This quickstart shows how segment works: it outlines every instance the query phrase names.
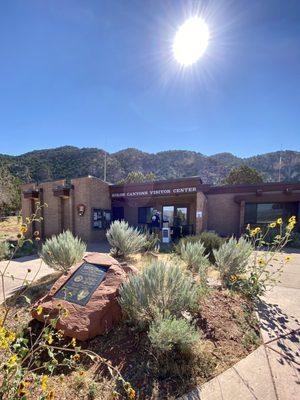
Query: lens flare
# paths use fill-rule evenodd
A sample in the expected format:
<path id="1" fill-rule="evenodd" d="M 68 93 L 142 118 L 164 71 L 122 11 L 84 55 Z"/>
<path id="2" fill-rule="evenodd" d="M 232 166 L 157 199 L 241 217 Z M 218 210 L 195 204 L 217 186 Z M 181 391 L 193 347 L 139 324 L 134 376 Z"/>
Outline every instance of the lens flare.
<path id="1" fill-rule="evenodd" d="M 204 53 L 208 45 L 209 37 L 209 33 L 208 26 L 202 18 L 198 17 L 192 17 L 185 21 L 179 28 L 175 36 L 173 46 L 173 51 L 175 59 L 183 66 L 188 66 L 193 64 L 199 60 L 199 59 Z"/>

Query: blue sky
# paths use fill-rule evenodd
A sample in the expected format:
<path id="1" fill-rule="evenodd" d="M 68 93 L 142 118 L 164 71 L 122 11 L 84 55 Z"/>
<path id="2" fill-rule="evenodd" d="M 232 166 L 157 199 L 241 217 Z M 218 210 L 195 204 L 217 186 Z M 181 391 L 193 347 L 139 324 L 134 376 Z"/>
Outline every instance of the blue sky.
<path id="1" fill-rule="evenodd" d="M 69 145 L 104 148 L 111 153 L 131 146 L 150 152 L 172 149 L 191 149 L 208 155 L 220 152 L 231 152 L 242 157 L 282 149 L 300 150 L 300 0 L 215 0 L 211 1 L 141 0 L 81 0 L 7 0 L 0 3 L 0 153 L 17 154 L 37 149 Z M 211 34 L 211 39 L 205 55 L 193 66 L 182 70 L 172 56 L 172 42 L 177 28 L 186 18 L 196 14 L 200 15 L 207 21 Z"/>

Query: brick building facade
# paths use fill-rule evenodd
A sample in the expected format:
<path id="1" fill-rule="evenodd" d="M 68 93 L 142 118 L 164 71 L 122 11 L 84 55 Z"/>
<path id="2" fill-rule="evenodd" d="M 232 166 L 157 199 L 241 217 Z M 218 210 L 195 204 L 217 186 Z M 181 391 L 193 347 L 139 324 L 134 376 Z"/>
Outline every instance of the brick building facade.
<path id="1" fill-rule="evenodd" d="M 205 230 L 214 231 L 223 236 L 240 235 L 246 223 L 259 224 L 264 224 L 279 217 L 286 219 L 291 215 L 296 215 L 299 221 L 300 183 L 289 184 L 281 183 L 265 183 L 254 185 L 246 185 L 214 186 L 203 184 L 199 177 L 194 177 L 150 182 L 138 184 L 113 185 L 91 176 L 73 179 L 69 182 L 61 180 L 36 184 L 31 183 L 23 185 L 22 207 L 23 217 L 29 216 L 35 211 L 37 202 L 48 205 L 41 210 L 43 221 L 35 224 L 32 229 L 39 231 L 43 239 L 68 229 L 86 241 L 96 241 L 104 239 L 106 230 L 113 219 L 123 219 L 133 226 L 159 230 L 164 226 L 170 227 L 173 237 L 198 233 Z"/>

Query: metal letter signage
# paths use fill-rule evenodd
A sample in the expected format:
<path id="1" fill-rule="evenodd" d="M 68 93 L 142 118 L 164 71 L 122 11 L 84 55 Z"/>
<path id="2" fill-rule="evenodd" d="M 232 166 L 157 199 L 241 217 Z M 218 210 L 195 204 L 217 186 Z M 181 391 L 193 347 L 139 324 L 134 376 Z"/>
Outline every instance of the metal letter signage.
<path id="1" fill-rule="evenodd" d="M 112 197 L 114 198 L 123 197 L 133 197 L 154 196 L 169 195 L 178 194 L 193 193 L 197 192 L 197 188 L 195 187 L 188 187 L 184 188 L 164 189 L 150 190 L 140 191 L 130 192 L 126 192 L 112 193 Z"/>

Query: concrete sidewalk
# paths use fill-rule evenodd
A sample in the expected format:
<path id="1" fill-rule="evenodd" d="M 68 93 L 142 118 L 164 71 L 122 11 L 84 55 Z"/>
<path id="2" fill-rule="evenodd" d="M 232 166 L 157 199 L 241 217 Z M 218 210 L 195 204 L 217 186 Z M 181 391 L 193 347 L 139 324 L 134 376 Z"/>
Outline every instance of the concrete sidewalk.
<path id="1" fill-rule="evenodd" d="M 180 400 L 259 400 L 300 400 L 300 254 L 292 254 L 292 260 L 283 271 L 281 282 L 266 294 L 258 306 L 258 313 L 261 325 L 261 332 L 264 344 L 244 359 L 220 375 L 184 396 Z"/>
<path id="2" fill-rule="evenodd" d="M 5 293 L 6 297 L 11 295 L 17 290 L 21 288 L 24 283 L 24 279 L 30 282 L 33 280 L 36 280 L 42 277 L 50 274 L 54 272 L 54 270 L 48 266 L 37 256 L 27 256 L 15 259 L 10 262 L 5 274 L 4 283 L 5 281 Z M 8 261 L 0 261 L 0 270 L 4 271 Z M 0 305 L 4 299 L 2 287 L 0 287 Z"/>

